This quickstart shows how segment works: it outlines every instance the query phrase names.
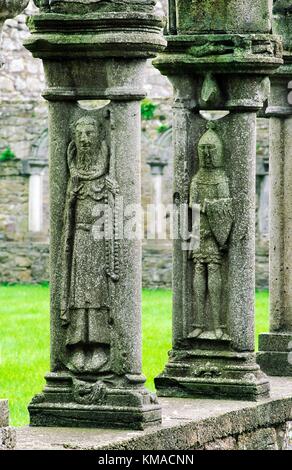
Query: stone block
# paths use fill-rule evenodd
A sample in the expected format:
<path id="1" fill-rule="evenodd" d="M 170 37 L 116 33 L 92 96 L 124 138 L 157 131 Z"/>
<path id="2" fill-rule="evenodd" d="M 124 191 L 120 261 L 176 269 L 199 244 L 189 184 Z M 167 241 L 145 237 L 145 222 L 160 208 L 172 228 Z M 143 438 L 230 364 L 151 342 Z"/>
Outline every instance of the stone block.
<path id="1" fill-rule="evenodd" d="M 285 352 L 292 351 L 292 333 L 263 333 L 259 335 L 259 351 L 266 351 Z"/>
<path id="2" fill-rule="evenodd" d="M 271 10 L 271 4 L 270 0 L 247 0 L 243 1 L 235 0 L 208 0 L 203 2 L 200 0 L 177 0 L 178 20 L 178 32 L 181 34 L 188 34 L 198 32 L 202 33 L 219 32 L 224 32 L 243 33 L 249 32 L 254 33 L 259 32 L 266 33 L 270 32 L 271 26 L 270 16 Z"/>
<path id="3" fill-rule="evenodd" d="M 292 376 L 292 352 L 264 351 L 259 351 L 257 354 L 257 362 L 265 373 L 271 376 L 281 376 L 283 377 L 288 376 Z"/>
<path id="4" fill-rule="evenodd" d="M 7 427 L 9 424 L 9 415 L 8 400 L 6 400 L 2 399 L 1 401 L 0 399 L 0 427 Z"/>
<path id="5" fill-rule="evenodd" d="M 204 448 L 204 450 L 217 450 L 215 451 L 235 450 L 237 449 L 237 445 L 236 440 L 235 438 L 230 436 L 230 437 L 222 439 L 215 440 L 214 442 L 207 443 Z"/>
<path id="6" fill-rule="evenodd" d="M 249 433 L 245 433 L 239 436 L 238 441 L 238 450 L 279 450 L 277 440 L 277 436 L 276 432 L 274 428 L 266 428 L 264 429 L 260 429 L 254 432 Z"/>

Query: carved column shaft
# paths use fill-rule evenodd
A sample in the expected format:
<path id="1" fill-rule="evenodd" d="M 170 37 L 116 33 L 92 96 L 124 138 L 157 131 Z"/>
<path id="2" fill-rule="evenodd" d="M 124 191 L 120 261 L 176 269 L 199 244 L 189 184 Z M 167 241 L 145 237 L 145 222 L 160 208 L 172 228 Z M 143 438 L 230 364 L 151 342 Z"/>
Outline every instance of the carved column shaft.
<path id="1" fill-rule="evenodd" d="M 141 240 L 138 233 L 132 232 L 141 203 L 140 130 L 140 101 L 144 96 L 143 79 L 146 59 L 163 48 L 164 42 L 160 35 L 161 21 L 153 15 L 151 5 L 146 1 L 136 5 L 133 12 L 126 11 L 123 3 L 111 5 L 111 11 L 103 12 L 97 3 L 89 18 L 86 14 L 93 4 L 53 3 L 57 13 L 45 12 L 30 19 L 31 36 L 25 45 L 35 56 L 43 59 L 47 86 L 44 96 L 49 103 L 51 237 L 51 371 L 46 377 L 47 384 L 43 393 L 35 396 L 29 407 L 31 424 L 48 426 L 123 427 L 139 429 L 161 422 L 161 412 L 155 396 L 144 388 L 145 379 L 141 369 Z M 72 7 L 75 13 L 67 14 Z"/>
<path id="2" fill-rule="evenodd" d="M 292 60 L 291 49 L 292 45 L 291 30 L 291 19 L 289 2 L 275 1 L 274 6 L 273 28 L 274 32 L 282 36 L 284 48 L 284 64 L 271 79 L 271 93 L 266 113 L 270 122 L 270 223 L 269 227 L 270 239 L 270 332 L 261 334 L 259 338 L 259 345 L 258 362 L 269 375 L 284 376 L 292 375 L 292 365 L 289 359 L 292 346 L 292 241 L 291 235 L 292 231 L 291 205 L 292 197 L 292 165 L 291 160 L 292 138 L 292 102 L 289 83 L 292 79 Z"/>
<path id="3" fill-rule="evenodd" d="M 173 286 L 173 346 L 166 369 L 155 380 L 157 391 L 160 396 L 212 397 L 254 400 L 269 395 L 269 382 L 257 364 L 254 349 L 255 220 L 256 116 L 270 93 L 268 75 L 282 63 L 280 41 L 270 34 L 271 19 L 270 2 L 265 0 L 260 3 L 237 1 L 206 2 L 177 0 L 175 7 L 171 2 L 170 25 L 167 48 L 154 62 L 158 69 L 170 78 L 174 86 L 174 201 L 179 222 L 179 236 L 174 243 Z M 189 219 L 186 227 L 183 206 L 189 205 Z M 249 23 L 244 20 L 248 12 Z M 176 23 L 176 35 L 172 26 Z"/>

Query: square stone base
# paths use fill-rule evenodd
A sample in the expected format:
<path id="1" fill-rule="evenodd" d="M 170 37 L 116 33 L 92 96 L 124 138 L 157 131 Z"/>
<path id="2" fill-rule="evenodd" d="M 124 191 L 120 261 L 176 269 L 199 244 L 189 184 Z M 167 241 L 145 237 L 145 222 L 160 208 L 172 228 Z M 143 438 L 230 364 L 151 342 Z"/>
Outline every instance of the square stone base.
<path id="1" fill-rule="evenodd" d="M 137 408 L 109 407 L 87 406 L 78 405 L 75 403 L 60 405 L 48 403 L 44 403 L 38 406 L 34 405 L 29 406 L 30 420 L 30 426 L 74 427 L 85 428 L 113 428 L 128 429 L 143 430 L 148 427 L 161 424 L 161 411 L 159 406 L 155 407 L 151 406 L 147 407 Z"/>
<path id="2" fill-rule="evenodd" d="M 228 351 L 214 351 L 198 350 L 192 351 L 176 350 L 172 352 L 170 360 L 162 374 L 155 378 L 155 383 L 158 396 L 169 397 L 234 399 L 239 400 L 256 401 L 260 399 L 269 397 L 269 392 L 270 388 L 268 379 L 257 364 L 255 354 L 251 353 L 240 353 Z"/>
<path id="3" fill-rule="evenodd" d="M 122 387 L 110 387 L 103 382 L 99 382 L 78 379 L 77 386 L 70 374 L 62 373 L 54 373 L 46 375 L 47 385 L 43 393 L 35 396 L 29 406 L 30 426 L 40 426 L 98 428 L 120 428 L 142 430 L 148 427 L 161 424 L 161 408 L 157 402 L 156 395 L 149 392 L 139 383 Z"/>
<path id="4" fill-rule="evenodd" d="M 292 333 L 265 333 L 259 335 L 259 351 L 257 354 L 257 361 L 263 371 L 269 375 L 274 376 L 292 376 Z"/>

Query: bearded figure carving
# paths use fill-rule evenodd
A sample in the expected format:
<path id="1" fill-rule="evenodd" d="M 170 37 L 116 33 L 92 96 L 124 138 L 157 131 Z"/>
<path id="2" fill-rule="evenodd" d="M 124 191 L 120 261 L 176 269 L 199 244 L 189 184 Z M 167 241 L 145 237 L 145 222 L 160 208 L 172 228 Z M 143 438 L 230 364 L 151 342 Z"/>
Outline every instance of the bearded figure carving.
<path id="1" fill-rule="evenodd" d="M 102 218 L 107 211 L 114 210 L 114 201 L 119 189 L 115 180 L 109 176 L 110 155 L 105 133 L 102 125 L 98 125 L 97 121 L 90 117 L 81 117 L 74 125 L 72 130 L 73 138 L 69 145 L 67 154 L 70 176 L 68 185 L 65 215 L 65 236 L 63 254 L 63 277 L 61 315 L 62 324 L 66 331 L 66 357 L 64 361 L 69 370 L 76 372 L 103 372 L 109 370 L 111 307 L 110 295 L 111 283 L 118 280 L 117 267 L 113 261 L 114 243 L 114 236 L 113 232 L 108 233 L 106 225 L 107 217 L 101 225 L 96 225 L 98 220 Z M 95 234 L 94 230 L 95 225 L 101 229 Z"/>

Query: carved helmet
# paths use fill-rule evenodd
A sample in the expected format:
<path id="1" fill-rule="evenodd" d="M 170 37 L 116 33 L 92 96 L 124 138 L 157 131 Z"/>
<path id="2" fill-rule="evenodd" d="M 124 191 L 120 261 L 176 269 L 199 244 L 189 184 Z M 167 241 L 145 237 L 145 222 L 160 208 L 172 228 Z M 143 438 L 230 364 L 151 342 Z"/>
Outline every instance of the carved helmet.
<path id="1" fill-rule="evenodd" d="M 209 121 L 207 125 L 207 130 L 200 139 L 198 144 L 198 148 L 208 146 L 213 148 L 215 152 L 212 152 L 212 163 L 215 168 L 219 168 L 223 166 L 223 145 L 222 141 L 219 136 L 215 130 L 216 125 L 215 125 L 214 121 Z M 201 160 L 204 156 L 199 151 L 200 165 L 201 168 L 204 164 Z"/>

